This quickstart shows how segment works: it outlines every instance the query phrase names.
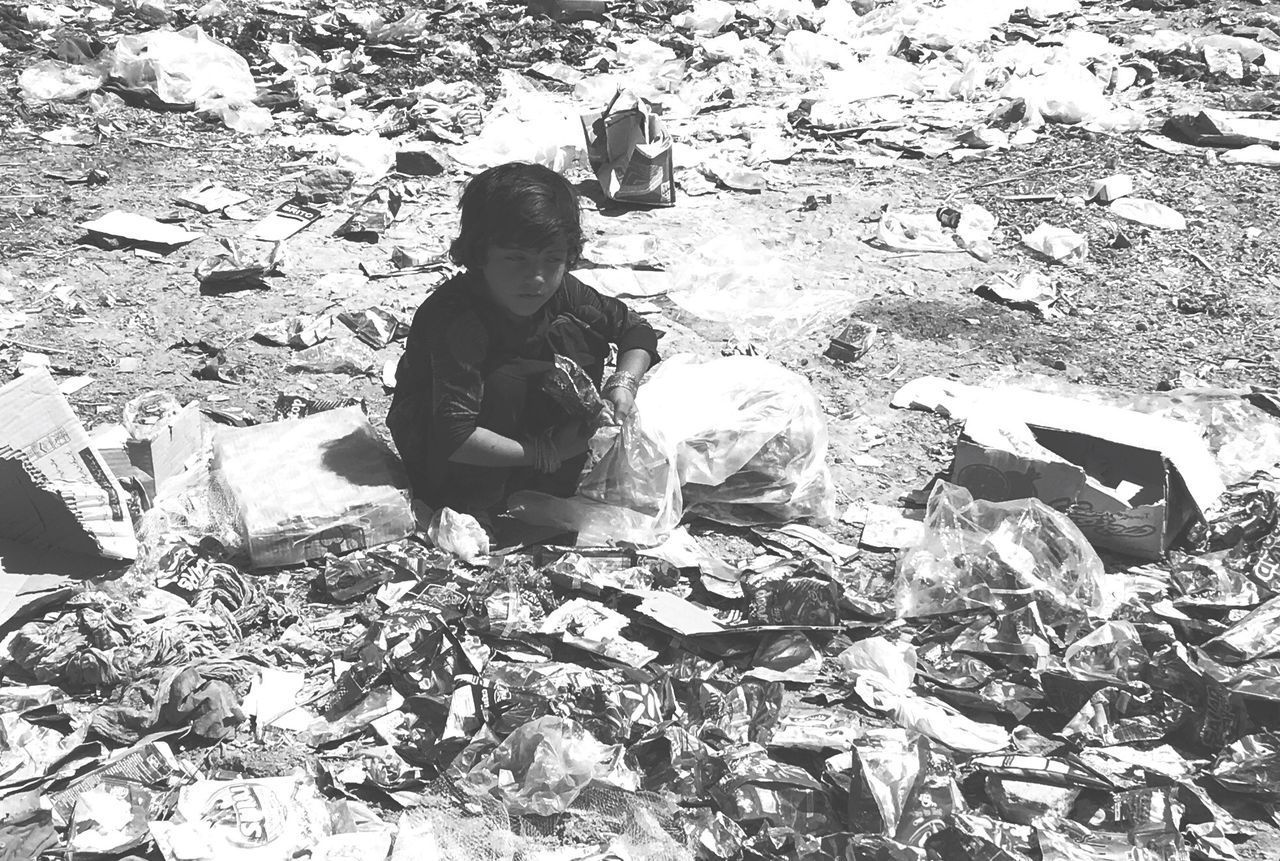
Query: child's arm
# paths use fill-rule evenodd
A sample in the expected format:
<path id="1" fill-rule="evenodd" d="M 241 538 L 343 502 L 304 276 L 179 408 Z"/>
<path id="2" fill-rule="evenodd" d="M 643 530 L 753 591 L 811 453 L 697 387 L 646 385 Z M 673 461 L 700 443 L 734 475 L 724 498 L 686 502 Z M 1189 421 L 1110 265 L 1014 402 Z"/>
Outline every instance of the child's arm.
<path id="1" fill-rule="evenodd" d="M 485 467 L 518 467 L 534 465 L 533 443 L 518 441 L 482 427 L 476 427 L 465 441 L 459 445 L 450 458 L 450 462 Z M 585 453 L 588 447 L 588 439 L 580 424 L 573 424 L 557 430 L 551 439 L 560 460 L 566 459 Z"/>
<path id="2" fill-rule="evenodd" d="M 639 382 L 651 365 L 651 356 L 648 350 L 641 348 L 633 348 L 619 354 L 616 373 L 607 380 L 604 385 L 603 397 L 612 404 L 615 417 L 621 419 L 632 411 Z"/>

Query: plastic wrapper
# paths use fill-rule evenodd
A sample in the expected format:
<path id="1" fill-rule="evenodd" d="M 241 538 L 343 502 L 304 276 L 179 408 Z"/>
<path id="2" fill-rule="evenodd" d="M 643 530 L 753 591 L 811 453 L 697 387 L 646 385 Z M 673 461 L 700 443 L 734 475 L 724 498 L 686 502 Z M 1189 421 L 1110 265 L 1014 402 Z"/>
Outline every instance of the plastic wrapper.
<path id="1" fill-rule="evenodd" d="M 248 104 L 257 97 L 257 88 L 247 61 L 227 46 L 206 34 L 196 25 L 179 31 L 156 30 L 132 36 L 123 36 L 116 42 L 108 74 L 130 91 L 149 95 L 168 105 L 200 105 L 220 98 Z"/>
<path id="2" fill-rule="evenodd" d="M 1101 606 L 1102 563 L 1088 541 L 1066 516 L 1035 499 L 995 503 L 977 500 L 965 489 L 940 481 L 929 498 L 923 543 L 904 551 L 898 566 L 896 583 L 898 615 L 908 618 L 986 608 L 1003 614 L 1035 601 L 1045 622 L 1051 625 L 1078 619 Z"/>
<path id="3" fill-rule="evenodd" d="M 1009 734 L 999 726 L 977 722 L 937 700 L 914 693 L 910 687 L 915 674 L 916 656 L 914 648 L 904 643 L 894 643 L 879 636 L 859 641 L 837 656 L 837 663 L 854 677 L 854 688 L 859 698 L 871 708 L 885 713 L 901 727 L 926 736 L 956 750 L 978 753 L 1000 750 L 1009 744 Z"/>
<path id="4" fill-rule="evenodd" d="M 827 434 L 825 415 L 807 380 L 775 364 L 758 358 L 738 356 L 700 362 L 689 356 L 667 359 L 639 390 L 636 407 L 581 481 L 577 498 L 559 501 L 541 494 L 520 493 L 512 497 L 511 512 L 526 520 L 578 531 L 580 544 L 604 544 L 622 540 L 655 545 L 671 532 L 686 512 L 733 524 L 777 523 L 806 518 L 828 523 L 834 516 L 834 490 L 826 462 Z"/>
<path id="5" fill-rule="evenodd" d="M 1033 847 L 1032 831 L 1029 827 L 1013 825 L 981 815 L 969 813 L 957 813 L 946 818 L 944 827 L 929 836 L 923 846 L 931 856 L 956 861 L 1024 861 L 1032 857 Z"/>
<path id="6" fill-rule="evenodd" d="M 252 780 L 218 781 L 206 780 L 181 788 L 173 820 L 150 823 L 151 834 L 167 861 L 286 861 L 302 850 L 309 849 L 330 831 L 330 820 L 324 801 L 309 777 L 302 775 Z"/>
<path id="7" fill-rule="evenodd" d="M 926 773 L 927 761 L 925 745 L 919 737 L 897 728 L 867 729 L 849 751 L 826 760 L 825 767 L 828 778 L 847 793 L 846 822 L 857 832 L 878 832 L 888 836 L 896 834 L 905 808 Z"/>
<path id="8" fill-rule="evenodd" d="M 817 566 L 804 565 L 797 569 L 780 568 L 749 575 L 742 580 L 743 591 L 749 603 L 749 618 L 757 624 L 775 625 L 833 626 L 839 624 L 839 615 L 841 591 L 837 583 L 817 570 L 807 570 Z"/>
<path id="9" fill-rule="evenodd" d="M 604 408 L 605 404 L 591 379 L 581 367 L 571 359 L 557 354 L 554 358 L 554 367 L 542 377 L 541 388 L 564 412 L 571 419 L 589 423 L 595 420 Z"/>
<path id="10" fill-rule="evenodd" d="M 1280 738 L 1270 733 L 1245 736 L 1221 751 L 1210 770 L 1214 779 L 1228 789 L 1274 801 L 1280 800 Z"/>
<path id="11" fill-rule="evenodd" d="M 575 721 L 547 715 L 519 727 L 495 750 L 476 764 L 467 774 L 462 785 L 471 794 L 493 794 L 513 810 L 521 813 L 547 816 L 565 812 L 592 781 L 601 780 L 627 788 L 635 788 L 636 776 L 621 766 L 622 746 L 606 747 Z"/>
<path id="12" fill-rule="evenodd" d="M 1237 664 L 1270 656 L 1280 652 L 1280 595 L 1257 607 L 1221 634 L 1203 645 L 1206 653 L 1223 662 Z"/>
<path id="13" fill-rule="evenodd" d="M 798 834 L 813 834 L 829 832 L 837 820 L 826 787 L 799 767 L 778 762 L 758 754 L 748 754 L 731 763 L 727 774 L 711 792 L 711 797 L 728 817 L 739 823 L 762 822 L 770 827 L 789 829 Z"/>
<path id="14" fill-rule="evenodd" d="M 1063 661 L 1069 669 L 1094 677 L 1108 677 L 1123 681 L 1133 681 L 1141 678 L 1150 656 L 1142 645 L 1138 632 L 1132 623 L 1122 622 L 1106 622 L 1068 646 Z"/>

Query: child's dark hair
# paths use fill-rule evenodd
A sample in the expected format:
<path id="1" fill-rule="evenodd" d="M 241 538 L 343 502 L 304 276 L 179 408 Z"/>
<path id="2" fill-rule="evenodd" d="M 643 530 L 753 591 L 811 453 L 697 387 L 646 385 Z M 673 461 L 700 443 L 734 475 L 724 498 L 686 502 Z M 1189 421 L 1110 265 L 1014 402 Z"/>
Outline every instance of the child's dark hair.
<path id="1" fill-rule="evenodd" d="M 582 251 L 583 239 L 577 194 L 568 180 L 550 168 L 535 164 L 513 162 L 488 169 L 474 177 L 467 185 L 460 202 L 461 215 L 459 236 L 451 243 L 450 255 L 454 262 L 471 270 L 482 269 L 490 245 L 530 249 L 543 248 L 562 240 L 567 246 L 569 267 L 576 263 Z"/>

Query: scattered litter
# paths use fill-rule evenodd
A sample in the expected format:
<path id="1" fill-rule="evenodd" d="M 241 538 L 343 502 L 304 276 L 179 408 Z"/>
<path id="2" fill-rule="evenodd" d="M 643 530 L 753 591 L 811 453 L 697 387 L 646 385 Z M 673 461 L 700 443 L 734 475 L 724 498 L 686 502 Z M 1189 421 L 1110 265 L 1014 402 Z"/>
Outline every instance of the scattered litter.
<path id="1" fill-rule="evenodd" d="M 147 217 L 118 210 L 114 210 L 99 218 L 78 225 L 92 235 L 119 241 L 155 246 L 174 247 L 186 244 L 200 238 L 203 234 L 189 231 L 177 225 L 164 224 Z"/>
<path id="2" fill-rule="evenodd" d="M 1111 203 L 1118 199 L 1132 194 L 1134 189 L 1133 177 L 1126 175 L 1114 175 L 1108 178 L 1092 181 L 1085 196 L 1087 200 L 1102 204 Z"/>
<path id="3" fill-rule="evenodd" d="M 1086 237 L 1066 228 L 1058 227 L 1042 222 L 1034 231 L 1023 236 L 1022 241 L 1025 246 L 1057 262 L 1070 266 L 1080 265 L 1088 258 L 1088 241 Z"/>
<path id="4" fill-rule="evenodd" d="M 243 289 L 266 289 L 270 286 L 264 280 L 267 276 L 279 274 L 280 258 L 283 252 L 283 246 L 277 242 L 268 249 L 257 249 L 249 251 L 232 239 L 220 239 L 223 251 L 202 260 L 196 267 L 195 275 L 200 284 L 202 292 L 217 293 Z"/>
<path id="5" fill-rule="evenodd" d="M 216 182 L 206 181 L 198 183 L 175 199 L 178 203 L 192 208 L 200 212 L 209 213 L 222 211 L 228 207 L 241 204 L 249 200 L 251 196 L 229 189 Z"/>
<path id="6" fill-rule="evenodd" d="M 1049 319 L 1062 316 L 1062 312 L 1054 307 L 1060 300 L 1059 292 L 1052 278 L 1037 272 L 1024 272 L 1015 279 L 1007 273 L 1001 273 L 976 286 L 973 290 L 981 297 L 1017 308 L 1031 311 L 1042 319 Z"/>
<path id="7" fill-rule="evenodd" d="M 297 196 L 281 204 L 251 229 L 246 237 L 266 242 L 282 242 L 321 218 L 322 213 L 319 209 L 309 206 L 304 198 Z"/>
<path id="8" fill-rule="evenodd" d="M 1185 218 L 1175 210 L 1162 204 L 1149 200 L 1131 197 L 1126 197 L 1112 203 L 1107 210 L 1120 218 L 1154 228 L 1169 230 L 1184 230 L 1187 226 Z"/>

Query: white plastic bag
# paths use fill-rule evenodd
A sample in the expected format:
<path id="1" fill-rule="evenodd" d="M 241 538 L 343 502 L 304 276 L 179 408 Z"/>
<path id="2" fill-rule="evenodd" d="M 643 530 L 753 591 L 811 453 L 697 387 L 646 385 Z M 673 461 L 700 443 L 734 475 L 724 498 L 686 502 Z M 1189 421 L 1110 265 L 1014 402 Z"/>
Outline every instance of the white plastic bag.
<path id="1" fill-rule="evenodd" d="M 198 26 L 193 25 L 180 31 L 157 30 L 133 36 L 122 36 L 116 44 L 109 71 L 110 77 L 119 80 L 128 90 L 154 96 L 166 105 L 199 105 L 221 98 L 233 103 L 248 104 L 257 96 L 257 88 L 247 61 L 228 46 L 209 36 Z"/>
<path id="2" fill-rule="evenodd" d="M 578 163 L 587 164 L 579 116 L 584 108 L 563 97 L 548 91 L 537 82 L 511 71 L 503 71 L 502 76 L 503 94 L 486 117 L 479 135 L 450 150 L 451 156 L 463 165 L 478 170 L 514 161 L 538 163 L 562 173 Z"/>
<path id="3" fill-rule="evenodd" d="M 23 98 L 37 101 L 51 101 L 70 100 L 97 90 L 105 81 L 105 74 L 97 66 L 75 65 L 56 60 L 45 60 L 25 69 L 19 77 Z"/>
<path id="4" fill-rule="evenodd" d="M 690 355 L 667 359 L 639 390 L 635 409 L 611 440 L 601 440 L 607 449 L 582 480 L 577 498 L 560 500 L 540 494 L 518 493 L 511 498 L 511 512 L 524 520 L 578 531 L 581 544 L 602 544 L 623 540 L 650 545 L 661 542 L 688 512 L 729 524 L 783 523 L 804 518 L 823 524 L 834 518 L 834 491 L 826 458 L 828 436 L 825 415 L 807 380 L 777 364 L 756 357 L 738 356 L 701 361 Z"/>

